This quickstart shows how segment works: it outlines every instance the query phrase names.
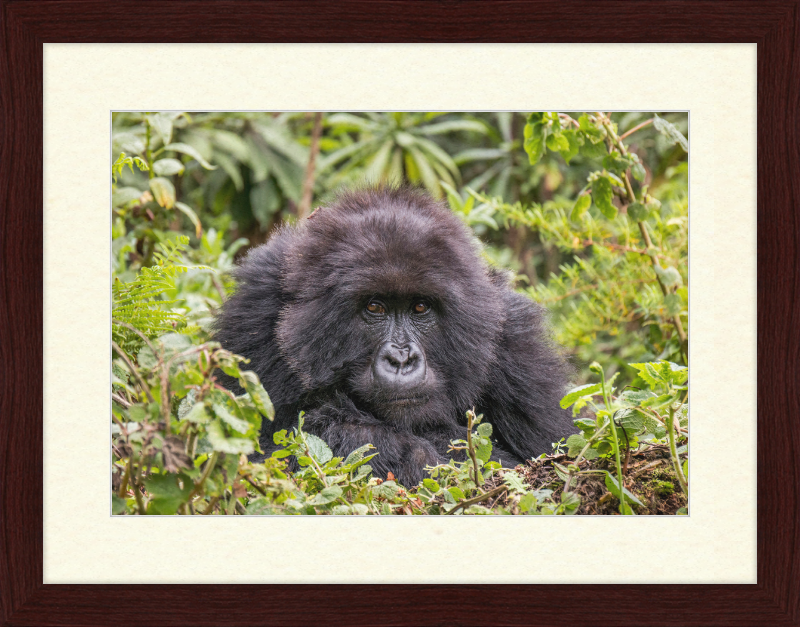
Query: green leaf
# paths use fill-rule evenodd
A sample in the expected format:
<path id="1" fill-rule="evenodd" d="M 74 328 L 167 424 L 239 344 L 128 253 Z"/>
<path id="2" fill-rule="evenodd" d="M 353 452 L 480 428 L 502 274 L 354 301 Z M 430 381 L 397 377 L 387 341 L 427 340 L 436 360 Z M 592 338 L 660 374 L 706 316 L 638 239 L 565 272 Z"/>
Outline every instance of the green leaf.
<path id="1" fill-rule="evenodd" d="M 145 142 L 142 136 L 139 134 L 131 132 L 121 132 L 119 133 L 114 133 L 112 139 L 114 148 L 128 153 L 141 154 L 145 151 Z"/>
<path id="2" fill-rule="evenodd" d="M 566 130 L 561 134 L 567 141 L 568 145 L 568 149 L 562 149 L 560 153 L 567 164 L 579 153 L 582 139 L 580 139 L 577 130 Z"/>
<path id="3" fill-rule="evenodd" d="M 625 429 L 629 436 L 642 430 L 645 422 L 644 417 L 640 412 L 629 408 L 625 408 L 617 412 L 615 416 L 615 420 L 619 426 Z"/>
<path id="4" fill-rule="evenodd" d="M 215 159 L 224 172 L 227 173 L 234 185 L 237 191 L 243 190 L 244 186 L 244 180 L 238 163 L 227 154 L 218 151 L 215 155 Z"/>
<path id="5" fill-rule="evenodd" d="M 361 447 L 350 453 L 343 463 L 343 466 L 349 466 L 358 462 L 362 460 L 366 452 L 374 448 L 372 444 L 368 444 Z"/>
<path id="6" fill-rule="evenodd" d="M 480 436 L 485 438 L 489 438 L 492 434 L 493 430 L 491 423 L 482 423 L 478 425 L 477 431 Z"/>
<path id="7" fill-rule="evenodd" d="M 657 265 L 653 268 L 665 287 L 670 287 L 678 284 L 682 284 L 682 279 L 680 274 L 676 268 L 670 266 L 663 268 Z"/>
<path id="8" fill-rule="evenodd" d="M 117 515 L 121 514 L 125 512 L 127 508 L 127 504 L 126 499 L 120 497 L 116 494 L 112 494 L 112 514 Z"/>
<path id="9" fill-rule="evenodd" d="M 249 422 L 235 416 L 228 411 L 227 407 L 220 403 L 213 403 L 212 408 L 216 416 L 221 419 L 236 431 L 244 435 L 250 431 L 251 425 Z"/>
<path id="10" fill-rule="evenodd" d="M 582 436 L 578 434 L 572 434 L 567 438 L 566 443 L 568 449 L 567 456 L 574 458 L 579 454 L 586 444 L 587 440 Z"/>
<path id="11" fill-rule="evenodd" d="M 451 487 L 447 489 L 447 490 L 456 502 L 463 500 L 465 496 L 462 490 L 458 487 Z"/>
<path id="12" fill-rule="evenodd" d="M 600 176 L 592 185 L 592 197 L 595 204 L 607 219 L 612 220 L 617 216 L 617 209 L 613 203 L 613 191 L 610 181 L 604 176 Z"/>
<path id="13" fill-rule="evenodd" d="M 399 488 L 394 481 L 385 481 L 374 488 L 374 493 L 387 499 L 392 499 L 398 494 Z"/>
<path id="14" fill-rule="evenodd" d="M 453 156 L 453 160 L 458 165 L 462 165 L 474 161 L 492 160 L 501 158 L 507 154 L 504 150 L 493 148 L 477 148 L 462 151 Z"/>
<path id="15" fill-rule="evenodd" d="M 688 378 L 688 367 L 671 362 L 666 361 L 662 363 L 662 374 L 665 374 L 669 380 L 678 385 L 685 383 Z M 663 368 L 666 364 L 667 368 Z"/>
<path id="16" fill-rule="evenodd" d="M 671 404 L 677 400 L 676 394 L 665 394 L 650 398 L 643 402 L 642 401 L 641 407 L 659 408 Z"/>
<path id="17" fill-rule="evenodd" d="M 656 114 L 653 120 L 654 127 L 661 133 L 671 140 L 673 144 L 677 143 L 682 147 L 684 151 L 688 153 L 688 141 L 678 129 L 674 125 L 660 117 Z"/>
<path id="18" fill-rule="evenodd" d="M 629 363 L 628 365 L 634 368 L 638 371 L 638 375 L 647 383 L 650 388 L 655 388 L 658 384 L 662 382 L 660 376 L 653 366 L 651 362 L 645 363 Z"/>
<path id="19" fill-rule="evenodd" d="M 340 113 L 334 113 L 326 117 L 326 121 L 327 125 L 341 127 L 336 130 L 348 131 L 346 130 L 365 131 L 379 131 L 381 126 L 360 114 Z"/>
<path id="20" fill-rule="evenodd" d="M 614 150 L 604 157 L 602 163 L 604 168 L 610 171 L 620 174 L 626 171 L 631 164 L 631 160 L 627 156 L 622 156 L 619 151 Z"/>
<path id="21" fill-rule="evenodd" d="M 362 503 L 354 503 L 350 505 L 350 506 L 354 514 L 359 515 L 366 515 L 369 513 L 369 509 L 367 505 Z"/>
<path id="22" fill-rule="evenodd" d="M 333 456 L 331 449 L 328 446 L 322 439 L 315 435 L 307 433 L 303 433 L 310 452 L 313 456 L 320 464 L 324 464 L 330 460 Z"/>
<path id="23" fill-rule="evenodd" d="M 488 130 L 484 123 L 476 120 L 453 120 L 432 124 L 430 124 L 419 127 L 419 131 L 427 135 L 435 135 L 460 131 L 475 132 L 483 134 L 487 134 Z"/>
<path id="24" fill-rule="evenodd" d="M 165 146 L 171 141 L 172 131 L 172 122 L 171 118 L 164 114 L 156 113 L 157 114 L 148 115 L 147 119 L 151 126 L 156 132 Z"/>
<path id="25" fill-rule="evenodd" d="M 534 492 L 528 492 L 521 498 L 518 505 L 521 512 L 525 513 L 529 511 L 536 504 L 537 500 L 536 496 Z"/>
<path id="26" fill-rule="evenodd" d="M 201 164 L 201 166 L 208 170 L 213 170 L 218 167 L 210 165 L 194 147 L 184 143 L 173 143 L 165 146 L 165 150 L 169 150 L 185 154 L 193 158 Z"/>
<path id="27" fill-rule="evenodd" d="M 224 453 L 237 454 L 251 454 L 254 450 L 254 445 L 252 441 L 248 439 L 231 437 L 226 436 L 222 423 L 219 419 L 215 419 L 206 426 L 206 431 L 209 442 L 213 449 Z"/>
<path id="28" fill-rule="evenodd" d="M 676 294 L 669 294 L 664 297 L 665 306 L 668 316 L 675 316 L 681 313 L 682 307 L 682 302 L 680 296 Z"/>
<path id="29" fill-rule="evenodd" d="M 202 225 L 198 217 L 192 208 L 179 201 L 175 203 L 175 208 L 177 209 L 186 215 L 195 227 L 195 234 L 198 239 L 202 236 Z"/>
<path id="30" fill-rule="evenodd" d="M 231 157 L 236 161 L 242 163 L 250 163 L 250 149 L 246 141 L 241 137 L 235 133 L 221 129 L 215 129 L 211 135 L 211 139 L 216 146 Z M 218 150 L 215 154 L 219 154 Z"/>
<path id="31" fill-rule="evenodd" d="M 592 159 L 600 159 L 607 153 L 606 144 L 602 141 L 596 144 L 588 141 L 583 144 L 581 150 L 581 154 L 586 157 Z"/>
<path id="32" fill-rule="evenodd" d="M 508 486 L 510 490 L 524 494 L 529 489 L 522 477 L 517 472 L 510 470 L 504 472 L 503 479 L 504 484 Z"/>
<path id="33" fill-rule="evenodd" d="M 175 514 L 177 510 L 188 498 L 194 487 L 190 479 L 185 475 L 165 474 L 167 475 L 151 475 L 143 480 L 150 499 L 148 507 L 148 513 L 157 514 Z M 183 486 L 179 486 L 179 478 Z"/>
<path id="34" fill-rule="evenodd" d="M 659 210 L 661 206 L 661 202 L 653 197 L 648 196 L 645 205 L 649 213 Z"/>
<path id="35" fill-rule="evenodd" d="M 142 196 L 142 191 L 133 187 L 124 187 L 114 191 L 112 195 L 112 207 L 121 207 L 132 201 L 137 200 Z"/>
<path id="36" fill-rule="evenodd" d="M 548 136 L 546 140 L 546 145 L 548 149 L 555 152 L 568 151 L 570 147 L 568 139 L 560 133 L 553 133 Z"/>
<path id="37" fill-rule="evenodd" d="M 328 486 L 321 491 L 309 502 L 313 505 L 324 505 L 336 500 L 342 495 L 343 491 L 341 487 L 337 486 Z"/>
<path id="38" fill-rule="evenodd" d="M 634 179 L 640 182 L 644 181 L 646 175 L 646 171 L 644 167 L 640 162 L 637 161 L 631 164 L 631 171 Z"/>
<path id="39" fill-rule="evenodd" d="M 239 378 L 239 382 L 249 395 L 257 409 L 270 421 L 274 421 L 274 408 L 268 394 L 261 384 L 255 372 L 251 371 L 242 371 Z"/>
<path id="40" fill-rule="evenodd" d="M 176 195 L 174 186 L 170 180 L 162 177 L 155 177 L 148 182 L 155 199 L 160 206 L 170 209 L 174 206 Z"/>
<path id="41" fill-rule="evenodd" d="M 622 392 L 617 400 L 623 405 L 629 407 L 636 407 L 646 400 L 654 396 L 653 392 L 644 390 L 630 390 L 630 389 Z"/>
<path id="42" fill-rule="evenodd" d="M 577 387 L 569 391 L 568 394 L 563 397 L 560 402 L 560 406 L 565 410 L 579 399 L 586 396 L 591 396 L 602 392 L 602 383 L 596 383 L 594 384 L 589 384 Z"/>
<path id="43" fill-rule="evenodd" d="M 638 202 L 635 202 L 628 205 L 627 210 L 628 215 L 630 219 L 636 222 L 642 221 L 646 219 L 649 215 L 649 211 L 645 206 Z"/>
<path id="44" fill-rule="evenodd" d="M 440 489 L 440 485 L 434 480 L 426 477 L 423 481 L 423 486 L 429 490 L 433 494 L 438 493 Z"/>
<path id="45" fill-rule="evenodd" d="M 608 490 L 618 499 L 620 499 L 620 492 L 619 483 L 616 478 L 611 473 L 607 472 L 605 474 L 605 484 Z M 626 488 L 623 485 L 622 489 L 625 496 L 626 500 L 634 503 L 639 506 L 643 506 L 640 500 Z"/>
<path id="46" fill-rule="evenodd" d="M 579 129 L 583 132 L 585 137 L 589 140 L 591 144 L 601 144 L 607 135 L 606 129 L 601 125 L 596 125 L 589 120 L 588 116 L 584 114 L 578 118 L 579 125 Z"/>
<path id="47" fill-rule="evenodd" d="M 570 220 L 577 223 L 589 208 L 591 204 L 591 196 L 587 193 L 583 193 L 577 198 L 570 215 Z"/>
<path id="48" fill-rule="evenodd" d="M 568 492 L 566 493 L 562 492 L 561 497 L 561 503 L 564 507 L 567 513 L 573 513 L 577 510 L 581 503 L 581 499 L 579 495 L 574 492 Z"/>
<path id="49" fill-rule="evenodd" d="M 153 172 L 158 176 L 170 176 L 183 173 L 185 169 L 184 165 L 179 160 L 171 158 L 159 159 L 153 163 Z"/>
<path id="50" fill-rule="evenodd" d="M 546 136 L 545 127 L 541 120 L 542 113 L 531 113 L 528 119 L 528 122 L 524 129 L 524 148 L 528 155 L 530 164 L 535 165 L 545 153 L 545 142 Z"/>
<path id="51" fill-rule="evenodd" d="M 165 351 L 166 355 L 170 356 L 176 353 L 184 351 L 192 346 L 192 341 L 189 336 L 179 333 L 168 333 L 157 338 L 157 344 L 161 346 Z"/>
<path id="52" fill-rule="evenodd" d="M 302 191 L 302 180 L 303 172 L 300 168 L 284 159 L 274 152 L 267 149 L 264 153 L 264 157 L 269 165 L 270 170 L 278 184 L 280 189 L 286 197 L 294 200 L 299 201 Z"/>
<path id="53" fill-rule="evenodd" d="M 183 419 L 193 423 L 204 424 L 209 422 L 211 418 L 205 408 L 204 403 L 195 403 L 185 415 Z"/>
<path id="54" fill-rule="evenodd" d="M 492 448 L 491 441 L 487 438 L 481 438 L 479 443 L 476 446 L 476 457 L 480 460 L 484 462 L 488 462 L 491 456 Z"/>

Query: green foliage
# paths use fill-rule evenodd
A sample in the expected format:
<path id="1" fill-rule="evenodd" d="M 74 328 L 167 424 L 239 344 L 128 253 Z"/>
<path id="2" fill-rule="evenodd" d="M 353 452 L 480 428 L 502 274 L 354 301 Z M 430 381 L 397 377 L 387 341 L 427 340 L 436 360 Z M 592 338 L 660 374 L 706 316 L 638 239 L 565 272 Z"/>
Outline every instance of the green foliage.
<path id="1" fill-rule="evenodd" d="M 245 455 L 255 450 L 263 416 L 272 421 L 274 413 L 270 404 L 262 402 L 266 394 L 254 373 L 241 369 L 242 358 L 223 350 L 215 343 L 193 344 L 190 336 L 168 333 L 151 342 L 141 335 L 143 346 L 135 356 L 117 347 L 112 385 L 114 513 L 165 514 L 203 512 L 236 491 L 236 477 Z M 249 392 L 238 398 L 214 382 L 214 373 L 217 368 L 239 379 Z"/>
<path id="2" fill-rule="evenodd" d="M 164 300 L 162 296 L 175 288 L 175 278 L 179 273 L 187 271 L 185 266 L 174 265 L 188 243 L 188 237 L 178 236 L 174 241 L 168 240 L 156 246 L 155 258 L 156 264 L 149 268 L 143 268 L 133 281 L 124 283 L 116 277 L 112 285 L 112 340 L 125 351 L 133 352 L 140 347 L 143 341 L 142 335 L 147 338 L 152 339 L 171 331 L 184 329 L 187 325 L 184 316 L 173 308 L 178 300 Z M 134 327 L 139 333 L 129 327 Z"/>
<path id="3" fill-rule="evenodd" d="M 620 492 L 620 477 L 624 477 L 620 457 L 643 447 L 668 444 L 673 467 L 684 492 L 688 494 L 688 482 L 676 443 L 680 440 L 686 441 L 688 430 L 688 406 L 686 402 L 688 373 L 688 368 L 666 361 L 628 364 L 639 374 L 635 380 L 639 387 L 628 386 L 617 394 L 617 388 L 613 385 L 616 374 L 607 380 L 601 365 L 594 363 L 590 369 L 601 377 L 600 383 L 581 386 L 570 391 L 562 400 L 562 408 L 572 406 L 575 413 L 587 406 L 592 409 L 594 417 L 582 414 L 574 422 L 582 433 L 571 435 L 567 440 L 567 456 L 575 460 L 568 469 L 564 468 L 560 476 L 568 487 L 573 476 L 584 474 L 605 474 L 605 486 L 620 502 L 620 514 L 634 514 L 633 506 L 643 506 L 640 500 L 623 485 Z M 581 471 L 579 465 L 582 460 L 595 460 L 612 459 L 616 462 L 616 475 L 592 465 Z"/>
<path id="4" fill-rule="evenodd" d="M 376 183 L 409 181 L 424 186 L 435 198 L 443 195 L 442 182 L 452 187 L 461 180 L 458 166 L 452 157 L 436 143 L 435 138 L 454 133 L 485 134 L 489 131 L 483 122 L 465 117 L 441 120 L 439 113 L 399 113 L 375 113 L 356 114 L 338 113 L 328 116 L 325 123 L 332 128 L 332 135 L 341 145 L 321 159 L 319 170 L 323 175 L 338 165 L 338 171 L 330 177 L 329 184 L 335 186 L 361 179 Z"/>
<path id="5" fill-rule="evenodd" d="M 522 289 L 532 297 L 548 306 L 552 313 L 558 342 L 573 349 L 583 363 L 597 361 L 614 373 L 633 357 L 646 360 L 665 359 L 685 364 L 688 317 L 687 263 L 688 255 L 688 229 L 687 170 L 685 158 L 646 185 L 643 180 L 653 172 L 621 139 L 615 122 L 603 114 L 583 114 L 576 119 L 567 114 L 532 113 L 525 128 L 525 147 L 532 164 L 541 162 L 550 150 L 568 162 L 579 159 L 602 168 L 589 170 L 583 187 L 574 199 L 557 198 L 541 203 L 510 202 L 472 191 L 484 225 L 498 222 L 505 228 L 523 227 L 537 233 L 542 243 L 568 255 L 546 282 Z M 658 117 L 657 128 L 668 129 L 666 121 Z M 664 203 L 652 195 L 662 190 Z M 630 176 L 640 187 L 636 192 Z"/>
<path id="6" fill-rule="evenodd" d="M 594 474 L 625 514 L 641 511 L 645 498 L 627 470 L 628 456 L 657 447 L 669 449 L 672 475 L 688 491 L 685 342 L 688 320 L 688 171 L 685 115 L 577 113 L 339 113 L 322 115 L 322 132 L 315 146 L 312 140 L 313 115 L 298 113 L 212 113 L 150 112 L 113 115 L 112 212 L 113 327 L 113 512 L 133 514 L 573 514 L 588 504 L 579 483 Z M 549 307 L 557 341 L 571 353 L 579 369 L 575 388 L 564 397 L 561 406 L 572 407 L 580 433 L 563 438 L 544 459 L 553 467 L 550 476 L 530 474 L 526 466 L 511 470 L 492 460 L 492 427 L 470 411 L 464 439 L 453 441 L 451 461 L 429 469 L 431 475 L 418 486 L 401 486 L 391 477 L 374 477 L 368 461 L 381 453 L 368 445 L 338 459 L 321 439 L 299 429 L 275 435 L 280 449 L 260 463 L 249 462 L 246 455 L 257 451 L 260 422 L 274 414 L 269 396 L 241 359 L 209 341 L 212 316 L 234 287 L 228 273 L 244 247 L 262 242 L 271 228 L 296 219 L 304 186 L 319 202 L 339 186 L 364 181 L 412 181 L 443 198 L 482 241 L 488 262 L 517 272 L 521 291 Z M 236 398 L 216 382 L 220 371 L 238 379 L 246 394 Z M 670 480 L 652 479 L 651 493 L 668 499 Z M 288 472 L 288 459 L 297 459 L 299 470 Z"/>

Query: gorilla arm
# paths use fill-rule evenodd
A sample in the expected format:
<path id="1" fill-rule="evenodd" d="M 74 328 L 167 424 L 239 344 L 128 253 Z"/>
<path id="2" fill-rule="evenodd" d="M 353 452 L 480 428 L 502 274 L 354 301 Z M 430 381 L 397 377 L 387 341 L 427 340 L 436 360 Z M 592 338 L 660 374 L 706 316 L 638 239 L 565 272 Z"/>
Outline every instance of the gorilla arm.
<path id="1" fill-rule="evenodd" d="M 548 339 L 543 308 L 521 294 L 506 289 L 503 294 L 506 317 L 495 363 L 480 402 L 480 409 L 494 428 L 494 435 L 502 447 L 512 451 L 522 459 L 528 459 L 544 452 L 550 452 L 552 443 L 576 431 L 567 411 L 560 408 L 559 402 L 565 392 L 563 385 L 569 368 Z"/>
<path id="2" fill-rule="evenodd" d="M 411 487 L 420 482 L 424 476 L 423 466 L 444 463 L 450 458 L 444 455 L 450 439 L 464 436 L 441 432 L 435 440 L 426 433 L 424 438 L 407 431 L 396 430 L 368 413 L 361 411 L 346 396 L 339 394 L 331 402 L 308 412 L 304 417 L 303 430 L 318 436 L 328 444 L 335 456 L 345 457 L 354 450 L 366 444 L 373 444 L 379 455 L 369 461 L 375 476 L 385 478 L 388 472 L 392 472 L 401 484 Z"/>
<path id="3" fill-rule="evenodd" d="M 373 444 L 379 454 L 369 462 L 373 468 L 374 476 L 383 478 L 391 471 L 402 485 L 413 488 L 426 476 L 423 467 L 447 463 L 450 458 L 463 461 L 466 457 L 465 451 L 448 451 L 451 440 L 466 439 L 466 429 L 454 423 L 450 426 L 441 425 L 418 435 L 407 431 L 397 430 L 371 415 L 356 408 L 350 399 L 338 394 L 335 400 L 305 414 L 303 430 L 321 438 L 328 444 L 335 456 L 345 457 L 354 450 L 366 444 Z M 501 461 L 505 467 L 512 467 L 522 461 L 515 455 L 494 444 L 491 457 L 495 461 Z"/>

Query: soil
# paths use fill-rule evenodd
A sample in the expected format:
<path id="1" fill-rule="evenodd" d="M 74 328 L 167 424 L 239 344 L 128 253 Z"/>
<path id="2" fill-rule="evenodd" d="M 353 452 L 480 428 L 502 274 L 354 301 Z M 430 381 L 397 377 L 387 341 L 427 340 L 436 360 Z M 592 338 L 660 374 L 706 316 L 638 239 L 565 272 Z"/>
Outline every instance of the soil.
<path id="1" fill-rule="evenodd" d="M 625 487 L 641 501 L 644 506 L 634 506 L 634 511 L 640 515 L 675 515 L 679 509 L 687 507 L 687 499 L 682 491 L 671 462 L 668 447 L 660 445 L 654 445 L 631 453 L 623 473 L 625 477 Z M 593 474 L 579 474 L 573 477 L 570 490 L 581 497 L 581 504 L 576 513 L 583 514 L 619 515 L 619 501 L 606 487 L 603 474 Z M 528 462 L 523 466 L 518 466 L 516 470 L 533 489 L 547 488 L 554 491 L 553 500 L 560 503 L 560 495 L 564 487 L 564 482 L 556 473 L 553 462 L 566 466 L 573 462 L 566 455 L 560 454 Z M 616 472 L 613 460 L 599 459 L 581 461 L 579 466 L 582 471 L 594 469 L 610 471 L 615 476 Z M 488 491 L 493 487 L 501 485 L 503 479 L 495 477 L 483 488 Z M 512 505 L 507 492 L 499 498 L 499 504 L 507 507 Z"/>

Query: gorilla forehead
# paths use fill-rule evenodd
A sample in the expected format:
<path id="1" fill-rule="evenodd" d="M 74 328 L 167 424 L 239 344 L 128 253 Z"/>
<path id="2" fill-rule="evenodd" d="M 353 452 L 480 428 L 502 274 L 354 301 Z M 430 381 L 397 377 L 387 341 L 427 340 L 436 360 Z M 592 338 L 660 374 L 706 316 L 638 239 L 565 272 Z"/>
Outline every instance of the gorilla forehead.
<path id="1" fill-rule="evenodd" d="M 469 298 L 473 292 L 485 293 L 489 281 L 485 267 L 478 257 L 475 242 L 461 221 L 446 208 L 425 195 L 396 190 L 348 192 L 331 205 L 318 209 L 299 231 L 295 248 L 287 259 L 286 286 L 301 300 L 329 297 L 334 289 L 339 296 L 353 296 L 383 294 L 434 297 L 444 300 Z"/>

